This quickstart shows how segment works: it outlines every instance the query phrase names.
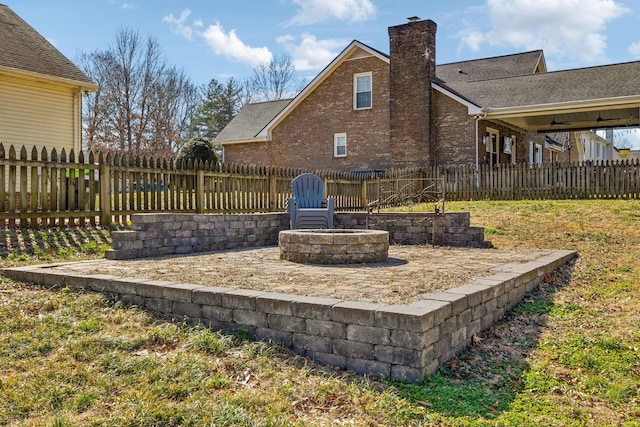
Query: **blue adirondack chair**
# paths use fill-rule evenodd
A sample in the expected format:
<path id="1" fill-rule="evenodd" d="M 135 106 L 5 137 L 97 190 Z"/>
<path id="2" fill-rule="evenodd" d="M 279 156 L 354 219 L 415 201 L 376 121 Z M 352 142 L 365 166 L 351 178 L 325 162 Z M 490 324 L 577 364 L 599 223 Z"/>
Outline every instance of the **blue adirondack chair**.
<path id="1" fill-rule="evenodd" d="M 335 205 L 335 199 L 331 198 L 324 198 L 324 182 L 319 176 L 309 173 L 298 175 L 292 182 L 292 189 L 293 197 L 288 199 L 288 209 L 290 217 L 290 229 L 329 229 L 333 228 L 333 217 Z"/>

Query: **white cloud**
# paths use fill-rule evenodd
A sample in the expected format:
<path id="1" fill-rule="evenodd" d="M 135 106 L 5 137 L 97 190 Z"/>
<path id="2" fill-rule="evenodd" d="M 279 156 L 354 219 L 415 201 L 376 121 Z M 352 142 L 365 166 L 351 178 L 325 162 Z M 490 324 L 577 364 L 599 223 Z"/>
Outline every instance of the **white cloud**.
<path id="1" fill-rule="evenodd" d="M 353 23 L 364 21 L 375 15 L 376 10 L 371 0 L 291 0 L 301 8 L 298 12 L 291 20 L 284 23 L 288 25 L 308 25 L 333 19 L 336 19 Z"/>
<path id="2" fill-rule="evenodd" d="M 134 9 L 134 5 L 132 3 L 126 2 L 122 2 L 114 0 L 109 0 L 110 5 L 111 4 L 114 4 L 123 9 Z"/>
<path id="3" fill-rule="evenodd" d="M 232 29 L 227 34 L 219 22 L 214 25 L 210 25 L 201 35 L 214 53 L 225 56 L 227 58 L 235 61 L 247 63 L 254 67 L 260 64 L 269 62 L 274 57 L 267 47 L 252 47 L 245 44 L 236 34 L 236 30 Z"/>
<path id="4" fill-rule="evenodd" d="M 168 23 L 172 32 L 180 35 L 191 41 L 194 36 L 201 37 L 216 55 L 222 55 L 231 60 L 246 63 L 254 67 L 260 64 L 271 61 L 273 56 L 267 47 L 252 47 L 245 44 L 237 35 L 234 28 L 227 33 L 219 22 L 214 25 L 211 25 L 203 31 L 199 30 L 204 27 L 203 21 L 199 19 L 194 19 L 190 24 L 188 21 L 191 11 L 185 8 L 177 19 L 172 13 L 164 17 L 162 21 Z"/>
<path id="5" fill-rule="evenodd" d="M 170 29 L 173 33 L 179 34 L 190 40 L 192 39 L 194 30 L 192 26 L 186 25 L 187 20 L 191 13 L 191 9 L 184 9 L 181 13 L 179 18 L 177 18 L 172 14 L 163 17 L 163 22 L 169 23 Z M 202 26 L 202 21 L 194 21 L 193 26 Z"/>
<path id="6" fill-rule="evenodd" d="M 487 7 L 490 13 L 491 29 L 487 32 L 483 33 L 471 28 L 458 34 L 462 43 L 473 50 L 478 50 L 482 44 L 515 46 L 529 50 L 544 49 L 545 55 L 557 58 L 568 58 L 581 63 L 593 63 L 605 60 L 606 40 L 605 29 L 609 22 L 629 12 L 627 8 L 614 0 L 487 0 Z"/>
<path id="7" fill-rule="evenodd" d="M 640 42 L 633 42 L 629 47 L 629 52 L 633 55 L 638 58 L 640 58 Z"/>
<path id="8" fill-rule="evenodd" d="M 481 44 L 485 42 L 485 35 L 481 32 L 474 29 L 468 28 L 467 30 L 459 32 L 457 36 L 461 41 L 462 44 L 468 47 L 473 51 L 477 51 L 480 50 Z"/>
<path id="9" fill-rule="evenodd" d="M 297 71 L 319 70 L 325 67 L 349 42 L 338 39 L 331 39 L 319 40 L 313 35 L 304 32 L 300 37 L 299 43 L 296 43 L 296 38 L 291 35 L 282 36 L 277 38 L 277 42 L 285 47 L 288 53 L 291 55 L 293 64 Z"/>

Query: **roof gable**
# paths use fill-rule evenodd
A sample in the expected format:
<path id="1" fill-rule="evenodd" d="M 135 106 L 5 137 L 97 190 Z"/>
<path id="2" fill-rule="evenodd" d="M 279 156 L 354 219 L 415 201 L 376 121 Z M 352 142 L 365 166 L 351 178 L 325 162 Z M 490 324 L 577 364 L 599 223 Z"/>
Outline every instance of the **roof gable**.
<path id="1" fill-rule="evenodd" d="M 0 69 L 4 68 L 30 74 L 37 74 L 60 80 L 66 80 L 72 83 L 85 86 L 89 89 L 97 87 L 89 77 L 52 45 L 40 34 L 16 14 L 6 5 L 0 4 L 0 48 Z"/>
<path id="2" fill-rule="evenodd" d="M 365 58 L 374 57 L 388 64 L 389 64 L 389 56 L 358 41 L 354 40 L 302 90 L 285 108 L 266 125 L 258 137 L 267 138 L 271 130 L 292 111 L 329 76 L 344 62 L 348 60 L 355 60 Z"/>
<path id="3" fill-rule="evenodd" d="M 439 65 L 436 66 L 436 77 L 440 80 L 447 83 L 466 81 L 473 81 L 503 78 L 524 75 L 528 75 L 541 72 L 546 72 L 546 65 L 542 49 L 533 51 L 508 55 L 471 60 Z"/>
<path id="4" fill-rule="evenodd" d="M 236 142 L 247 142 L 255 139 L 266 124 L 270 121 L 290 103 L 292 99 L 286 99 L 274 101 L 246 104 L 240 111 L 215 138 L 215 143 Z"/>

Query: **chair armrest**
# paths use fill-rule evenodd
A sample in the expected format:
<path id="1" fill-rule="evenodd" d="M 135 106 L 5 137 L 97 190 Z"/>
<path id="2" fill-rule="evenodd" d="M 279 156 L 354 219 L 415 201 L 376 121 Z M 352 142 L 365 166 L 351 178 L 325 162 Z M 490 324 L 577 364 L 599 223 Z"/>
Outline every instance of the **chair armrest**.
<path id="1" fill-rule="evenodd" d="M 291 197 L 286 199 L 287 210 L 292 211 L 290 210 L 295 209 L 297 208 L 297 204 L 295 200 L 295 198 Z"/>
<path id="2" fill-rule="evenodd" d="M 328 198 L 326 199 L 326 203 L 327 209 L 328 209 L 332 211 L 335 210 L 335 198 Z"/>

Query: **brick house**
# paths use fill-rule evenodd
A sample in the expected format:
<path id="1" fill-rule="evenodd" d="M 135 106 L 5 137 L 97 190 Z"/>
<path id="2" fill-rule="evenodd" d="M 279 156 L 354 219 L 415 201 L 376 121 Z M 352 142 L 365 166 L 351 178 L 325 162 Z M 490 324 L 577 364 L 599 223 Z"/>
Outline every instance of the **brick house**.
<path id="1" fill-rule="evenodd" d="M 436 24 L 430 20 L 412 22 L 389 28 L 390 50 L 389 56 L 356 40 L 351 43 L 293 99 L 251 104 L 244 107 L 214 141 L 222 146 L 224 162 L 248 163 L 271 166 L 354 171 L 437 165 L 514 163 L 568 160 L 567 146 L 570 132 L 586 129 L 638 125 L 640 101 L 640 62 L 547 73 L 544 56 L 541 50 L 441 65 L 435 64 Z"/>

